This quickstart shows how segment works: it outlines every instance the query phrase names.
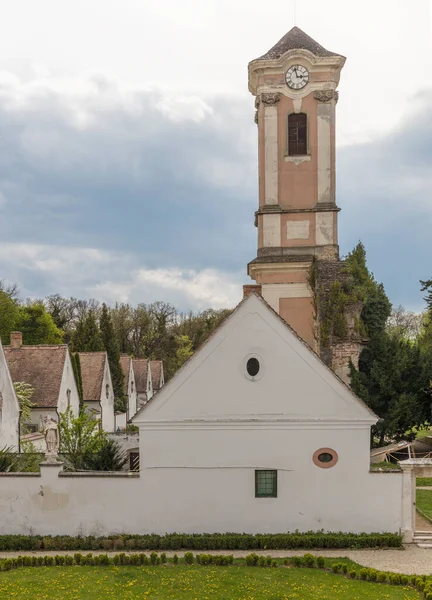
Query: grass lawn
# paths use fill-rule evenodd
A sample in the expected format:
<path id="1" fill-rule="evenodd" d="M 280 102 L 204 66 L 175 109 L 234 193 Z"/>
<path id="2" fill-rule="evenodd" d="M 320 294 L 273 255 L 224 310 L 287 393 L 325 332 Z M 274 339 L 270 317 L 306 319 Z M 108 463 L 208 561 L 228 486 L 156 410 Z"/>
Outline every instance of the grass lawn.
<path id="1" fill-rule="evenodd" d="M 417 477 L 416 481 L 416 485 L 419 487 L 423 487 L 432 486 L 432 478 L 423 478 Z"/>
<path id="2" fill-rule="evenodd" d="M 412 588 L 354 580 L 316 569 L 292 568 L 227 567 L 167 565 L 152 567 L 113 566 L 101 567 L 59 567 L 25 568 L 0 573 L 0 598 L 24 600 L 108 600 L 112 599 L 169 600 L 330 600 L 336 598 L 342 600 L 376 600 L 419 599 L 420 595 Z"/>
<path id="3" fill-rule="evenodd" d="M 421 511 L 425 515 L 432 520 L 432 490 L 416 490 L 416 503 L 417 509 Z"/>

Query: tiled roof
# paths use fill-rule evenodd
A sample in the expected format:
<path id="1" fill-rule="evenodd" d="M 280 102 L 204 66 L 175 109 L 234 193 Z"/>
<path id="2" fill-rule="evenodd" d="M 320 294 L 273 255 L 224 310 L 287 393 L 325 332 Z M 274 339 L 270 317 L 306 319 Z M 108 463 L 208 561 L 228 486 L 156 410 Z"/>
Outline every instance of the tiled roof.
<path id="1" fill-rule="evenodd" d="M 154 392 L 158 391 L 161 387 L 162 376 L 163 372 L 163 361 L 150 361 L 150 366 L 152 381 L 152 386 Z"/>
<path id="2" fill-rule="evenodd" d="M 147 393 L 148 364 L 148 359 L 133 359 L 132 362 L 134 371 L 135 383 L 137 393 Z"/>
<path id="3" fill-rule="evenodd" d="M 260 57 L 260 59 L 278 59 L 289 50 L 298 49 L 304 49 L 309 51 L 315 55 L 320 57 L 341 56 L 338 54 L 327 50 L 319 44 L 299 28 L 294 26 L 290 31 L 281 38 L 267 53 Z"/>
<path id="4" fill-rule="evenodd" d="M 80 352 L 79 354 L 83 392 L 83 401 L 100 401 L 102 392 L 102 388 L 105 366 L 105 362 L 107 358 L 106 352 Z"/>
<path id="5" fill-rule="evenodd" d="M 57 407 L 66 356 L 68 351 L 66 345 L 41 345 L 37 346 L 22 346 L 19 348 L 4 347 L 4 351 L 13 383 L 14 382 L 24 382 L 33 386 L 35 390 L 34 394 L 31 400 L 33 404 L 39 407 Z"/>
<path id="6" fill-rule="evenodd" d="M 125 394 L 127 394 L 128 390 L 129 383 L 130 369 L 131 357 L 125 354 L 120 356 L 120 365 L 124 376 L 123 389 Z"/>

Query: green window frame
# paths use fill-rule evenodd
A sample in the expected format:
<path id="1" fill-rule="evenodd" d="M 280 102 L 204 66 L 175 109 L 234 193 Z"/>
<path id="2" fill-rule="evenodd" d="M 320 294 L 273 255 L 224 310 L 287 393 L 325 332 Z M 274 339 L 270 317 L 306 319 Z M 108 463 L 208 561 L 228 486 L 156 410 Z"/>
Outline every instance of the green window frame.
<path id="1" fill-rule="evenodd" d="M 270 470 L 255 470 L 255 498 L 277 498 L 277 470 Z"/>

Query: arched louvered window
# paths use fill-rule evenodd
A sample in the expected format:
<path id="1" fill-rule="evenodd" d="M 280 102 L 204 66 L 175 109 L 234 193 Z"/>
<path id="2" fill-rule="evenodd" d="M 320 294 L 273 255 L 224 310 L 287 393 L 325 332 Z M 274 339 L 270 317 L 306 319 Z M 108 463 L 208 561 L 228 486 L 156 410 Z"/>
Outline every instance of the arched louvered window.
<path id="1" fill-rule="evenodd" d="M 303 113 L 295 114 L 294 113 L 289 115 L 288 120 L 288 155 L 292 156 L 301 155 L 307 155 L 307 115 Z"/>

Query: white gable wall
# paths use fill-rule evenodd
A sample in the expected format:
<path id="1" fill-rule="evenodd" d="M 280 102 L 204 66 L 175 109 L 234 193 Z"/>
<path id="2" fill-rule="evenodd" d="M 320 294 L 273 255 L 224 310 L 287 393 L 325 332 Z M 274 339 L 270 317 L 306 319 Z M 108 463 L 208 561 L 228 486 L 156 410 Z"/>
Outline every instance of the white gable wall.
<path id="1" fill-rule="evenodd" d="M 133 420 L 140 428 L 140 470 L 146 493 L 146 510 L 156 532 L 177 531 L 195 532 L 218 531 L 277 532 L 298 530 L 369 531 L 398 531 L 401 526 L 401 474 L 370 474 L 369 469 L 370 427 L 377 419 L 320 361 L 261 300 L 251 295 L 207 343 Z M 255 498 L 255 472 L 258 468 L 278 470 L 278 498 Z M 314 464 L 312 457 L 318 449 L 330 447 L 336 451 L 340 459 L 333 468 L 323 469 Z M 249 356 L 256 356 L 262 365 L 257 380 L 253 381 L 245 375 L 245 364 Z"/>
<path id="2" fill-rule="evenodd" d="M 102 385 L 100 402 L 102 409 L 102 427 L 105 432 L 114 432 L 115 428 L 114 394 L 111 375 L 109 367 L 108 358 L 105 361 L 104 375 Z"/>
<path id="3" fill-rule="evenodd" d="M 0 393 L 2 397 L 2 406 L 0 410 L 0 448 L 6 447 L 12 447 L 14 451 L 18 451 L 19 439 L 19 416 L 20 410 L 19 405 L 4 354 L 0 340 Z"/>
<path id="4" fill-rule="evenodd" d="M 138 402 L 137 398 L 136 385 L 134 376 L 134 372 L 132 364 L 132 360 L 130 360 L 129 373 L 129 377 L 127 394 L 128 398 L 128 419 L 130 419 L 136 414 L 138 407 Z"/>
<path id="5" fill-rule="evenodd" d="M 59 414 L 64 413 L 68 406 L 68 390 L 70 390 L 70 406 L 75 416 L 79 415 L 79 396 L 74 374 L 69 353 L 67 350 L 58 399 L 58 403 L 57 410 Z M 48 412 L 43 414 L 49 414 Z"/>

